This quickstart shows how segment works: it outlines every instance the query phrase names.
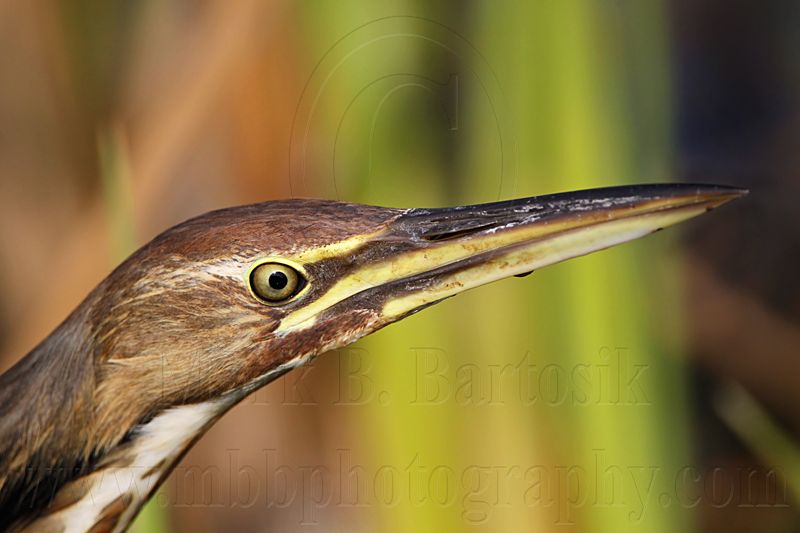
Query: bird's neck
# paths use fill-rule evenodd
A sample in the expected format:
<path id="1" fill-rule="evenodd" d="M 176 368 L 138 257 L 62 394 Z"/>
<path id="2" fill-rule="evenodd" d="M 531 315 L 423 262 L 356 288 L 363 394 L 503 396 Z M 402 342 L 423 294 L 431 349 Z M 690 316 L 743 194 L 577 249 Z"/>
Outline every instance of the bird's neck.
<path id="1" fill-rule="evenodd" d="M 0 378 L 0 530 L 51 530 L 87 531 L 100 522 L 109 531 L 120 530 L 127 524 L 180 458 L 203 432 L 232 405 L 233 400 L 202 401 L 158 410 L 149 415 L 144 403 L 117 397 L 108 402 L 109 392 L 103 392 L 102 379 L 86 317 L 80 308 L 42 343 Z M 134 384 L 116 393 L 136 395 Z"/>
<path id="2" fill-rule="evenodd" d="M 0 530 L 4 530 L 14 523 L 29 516 L 48 503 L 52 495 L 63 483 L 88 470 L 93 459 L 87 448 L 87 428 L 91 427 L 94 380 L 92 357 L 86 343 L 85 321 L 76 312 L 43 342 L 7 372 L 0 376 Z"/>
<path id="3" fill-rule="evenodd" d="M 58 491 L 49 506 L 32 522 L 28 523 L 22 531 L 47 531 L 61 528 L 65 531 L 123 531 L 180 459 L 191 446 L 205 431 L 229 406 L 221 401 L 211 401 L 202 403 L 177 407 L 166 410 L 136 429 L 126 441 L 98 462 L 88 473 L 69 482 Z"/>

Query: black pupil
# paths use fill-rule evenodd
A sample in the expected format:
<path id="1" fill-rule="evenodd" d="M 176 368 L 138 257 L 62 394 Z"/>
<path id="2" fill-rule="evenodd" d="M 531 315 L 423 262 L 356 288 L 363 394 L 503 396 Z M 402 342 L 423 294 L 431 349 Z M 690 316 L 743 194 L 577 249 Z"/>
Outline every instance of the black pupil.
<path id="1" fill-rule="evenodd" d="M 288 283 L 288 278 L 284 272 L 277 271 L 270 274 L 268 281 L 270 287 L 275 290 L 280 290 L 286 287 Z"/>

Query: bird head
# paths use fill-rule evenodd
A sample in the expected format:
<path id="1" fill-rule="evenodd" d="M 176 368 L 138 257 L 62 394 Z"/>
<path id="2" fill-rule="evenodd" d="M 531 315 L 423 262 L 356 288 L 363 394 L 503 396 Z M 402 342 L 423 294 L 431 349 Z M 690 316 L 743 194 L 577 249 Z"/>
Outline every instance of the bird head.
<path id="1" fill-rule="evenodd" d="M 631 240 L 701 213 L 738 195 L 739 191 L 717 187 L 666 185 L 599 189 L 472 206 L 432 209 L 394 209 L 318 200 L 286 200 L 221 210 L 188 221 L 160 235 L 117 269 L 99 289 L 92 313 L 94 347 L 100 360 L 100 391 L 113 395 L 122 390 L 136 390 L 151 412 L 172 405 L 221 397 L 238 398 L 322 352 L 338 348 L 421 309 L 467 289 Z"/>

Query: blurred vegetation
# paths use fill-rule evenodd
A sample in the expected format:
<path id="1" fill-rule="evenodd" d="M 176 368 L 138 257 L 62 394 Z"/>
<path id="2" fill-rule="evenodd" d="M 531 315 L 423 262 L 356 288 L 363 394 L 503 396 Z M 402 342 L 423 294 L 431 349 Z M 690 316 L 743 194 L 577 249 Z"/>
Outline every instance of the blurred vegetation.
<path id="1" fill-rule="evenodd" d="M 669 176 L 670 156 L 665 31 L 661 7 L 653 2 L 611 10 L 601 3 L 558 3 L 484 5 L 454 27 L 441 27 L 427 18 L 391 17 L 358 29 L 328 51 L 321 65 L 335 64 L 318 96 L 323 117 L 314 127 L 337 135 L 334 161 L 323 160 L 316 176 L 336 179 L 337 193 L 347 200 L 392 205 L 446 205 L 568 189 L 636 182 L 644 175 Z M 572 465 L 576 471 L 593 472 L 599 454 L 608 465 L 657 466 L 673 472 L 689 460 L 681 363 L 664 355 L 678 355 L 680 333 L 674 320 L 658 325 L 647 303 L 652 298 L 663 302 L 658 312 L 666 317 L 676 314 L 677 301 L 664 290 L 668 247 L 663 239 L 646 247 L 631 247 L 572 262 L 523 282 L 514 280 L 470 293 L 367 339 L 360 344 L 378 358 L 372 362 L 376 377 L 395 397 L 414 398 L 420 383 L 420 364 L 431 370 L 472 365 L 479 369 L 514 368 L 528 355 L 531 366 L 563 369 L 562 380 L 574 368 L 627 370 L 632 361 L 648 369 L 641 398 L 546 405 L 546 397 L 530 406 L 507 379 L 485 384 L 498 401 L 459 405 L 452 397 L 426 408 L 408 401 L 376 406 L 360 415 L 376 461 L 405 465 L 418 454 L 432 464 L 443 464 L 460 473 L 472 464 L 505 466 L 514 477 L 523 465 Z M 588 495 L 589 479 L 581 478 L 581 486 L 550 479 L 539 505 L 527 506 L 518 501 L 496 509 L 484 524 L 471 524 L 475 530 L 562 530 L 566 526 L 579 531 L 688 530 L 687 512 L 646 501 L 640 514 L 618 500 L 610 507 L 591 503 L 631 494 L 630 480 L 622 480 L 623 487 L 599 486 L 600 495 Z M 459 531 L 465 526 L 461 507 L 405 501 L 381 513 L 379 530 Z M 322 48 L 355 26 L 338 1 L 328 9 L 309 8 L 315 40 Z M 563 393 L 552 389 L 569 384 L 538 381 L 535 393 L 546 396 Z M 548 490 L 579 491 L 548 505 Z M 672 479 L 657 479 L 654 494 L 670 493 Z M 384 81 L 359 93 L 372 79 Z"/>
<path id="2" fill-rule="evenodd" d="M 6 368 L 51 329 L 126 254 L 165 227 L 210 208 L 290 196 L 314 196 L 391 206 L 435 206 L 482 202 L 578 188 L 674 179 L 683 148 L 676 105 L 676 30 L 670 23 L 677 2 L 394 2 L 242 0 L 238 2 L 0 3 L 0 282 L 5 295 L 0 312 L 2 368 Z M 394 531 L 728 531 L 732 525 L 760 524 L 764 531 L 789 531 L 798 524 L 793 500 L 758 508 L 746 499 L 717 507 L 704 493 L 709 467 L 760 468 L 742 443 L 752 447 L 763 463 L 797 479 L 797 454 L 791 429 L 785 432 L 754 404 L 725 409 L 723 418 L 743 437 L 740 443 L 706 407 L 706 392 L 691 392 L 701 365 L 744 382 L 785 420 L 795 420 L 797 324 L 730 290 L 680 249 L 672 232 L 473 291 L 443 303 L 316 362 L 308 375 L 294 373 L 246 401 L 221 421 L 189 454 L 182 465 L 222 474 L 212 490 L 180 468 L 136 522 L 135 531 L 301 530 Z M 332 481 L 331 503 L 314 509 L 312 493 L 281 506 L 264 499 L 276 481 L 273 456 L 302 483 L 305 466 L 318 464 L 337 480 L 344 452 L 377 492 L 380 471 L 422 472 L 399 481 L 389 504 L 370 491 L 364 504 L 336 504 L 344 488 Z M 230 503 L 232 456 L 266 480 L 256 506 Z M 698 255 L 713 258 L 739 246 L 728 223 L 701 227 L 727 246 L 701 246 Z M 766 349 L 771 365 L 746 365 L 763 338 L 781 338 Z M 740 315 L 755 316 L 762 337 L 726 339 L 748 322 Z M 342 401 L 353 368 L 361 375 L 359 401 Z M 474 389 L 459 387 L 465 375 L 476 377 Z M 40 283 L 57 272 L 59 283 Z"/>

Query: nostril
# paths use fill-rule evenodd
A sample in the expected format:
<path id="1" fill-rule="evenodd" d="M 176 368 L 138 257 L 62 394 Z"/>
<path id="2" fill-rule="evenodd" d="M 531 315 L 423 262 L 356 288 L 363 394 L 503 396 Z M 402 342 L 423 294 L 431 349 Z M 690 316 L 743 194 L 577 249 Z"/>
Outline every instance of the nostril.
<path id="1" fill-rule="evenodd" d="M 470 206 L 426 209 L 422 208 L 409 209 L 394 222 L 393 231 L 431 242 L 437 242 L 453 240 L 479 233 L 504 228 L 516 223 L 529 222 L 535 217 L 540 216 L 542 212 L 547 210 L 551 206 L 528 199 L 524 201 L 510 201 Z"/>
<path id="2" fill-rule="evenodd" d="M 420 237 L 426 240 L 434 242 L 453 240 L 458 238 L 476 233 L 501 227 L 505 223 L 495 222 L 462 227 L 454 226 L 442 228 L 438 231 L 432 231 L 421 234 Z"/>

